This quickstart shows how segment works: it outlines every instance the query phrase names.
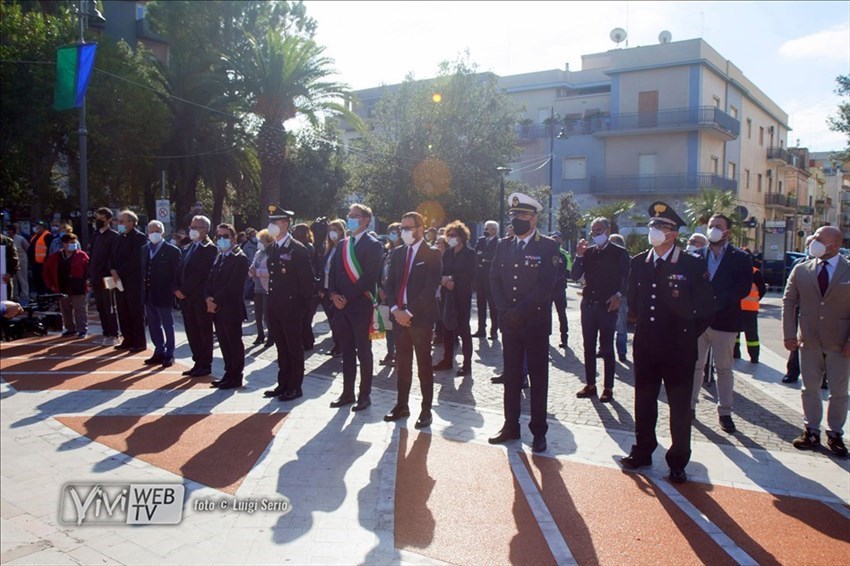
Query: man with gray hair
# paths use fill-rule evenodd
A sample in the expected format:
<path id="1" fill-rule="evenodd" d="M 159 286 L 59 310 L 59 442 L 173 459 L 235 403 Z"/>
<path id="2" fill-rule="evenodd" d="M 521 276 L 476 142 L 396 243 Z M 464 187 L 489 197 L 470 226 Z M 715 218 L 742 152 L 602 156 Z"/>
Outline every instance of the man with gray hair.
<path id="1" fill-rule="evenodd" d="M 604 388 L 599 400 L 608 403 L 613 399 L 614 372 L 614 345 L 613 341 L 621 298 L 626 294 L 631 257 L 624 248 L 609 241 L 610 231 L 610 221 L 602 216 L 592 220 L 590 231 L 593 245 L 582 239 L 577 243 L 576 256 L 571 275 L 576 282 L 584 276 L 584 286 L 582 291 L 581 314 L 586 384 L 577 394 L 580 399 L 597 396 L 596 377 L 597 337 L 600 355 L 604 363 Z"/>
<path id="2" fill-rule="evenodd" d="M 478 330 L 471 336 L 482 338 L 487 337 L 486 328 L 487 311 L 489 307 L 491 323 L 490 340 L 496 340 L 498 330 L 498 314 L 493 299 L 490 286 L 490 271 L 499 239 L 499 225 L 496 221 L 490 220 L 485 223 L 484 234 L 478 238 L 475 248 L 477 256 L 477 265 L 475 277 L 476 281 L 476 307 L 478 315 Z"/>
<path id="3" fill-rule="evenodd" d="M 146 342 L 144 326 L 144 311 L 142 297 L 141 249 L 147 242 L 145 235 L 137 229 L 138 216 L 130 210 L 124 210 L 119 214 L 117 227 L 118 237 L 113 239 L 110 257 L 110 273 L 117 287 L 115 297 L 119 324 L 122 337 L 122 342 L 114 347 L 118 350 L 129 350 L 132 354 L 146 350 Z"/>
<path id="4" fill-rule="evenodd" d="M 176 246 L 164 241 L 164 226 L 159 220 L 149 221 L 147 229 L 148 243 L 142 247 L 141 263 L 144 282 L 142 290 L 145 313 L 149 333 L 155 348 L 153 356 L 146 360 L 144 365 L 155 365 L 160 364 L 164 367 L 171 367 L 174 362 L 175 336 L 172 313 L 173 309 L 174 292 L 178 289 L 180 272 L 181 252 Z"/>

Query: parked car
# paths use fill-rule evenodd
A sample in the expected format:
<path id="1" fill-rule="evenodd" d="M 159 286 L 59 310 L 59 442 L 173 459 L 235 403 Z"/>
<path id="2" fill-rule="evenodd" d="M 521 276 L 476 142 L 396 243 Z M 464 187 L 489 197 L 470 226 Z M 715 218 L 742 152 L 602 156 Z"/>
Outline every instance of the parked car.
<path id="1" fill-rule="evenodd" d="M 767 287 L 784 287 L 785 284 L 795 261 L 801 258 L 805 258 L 807 254 L 799 252 L 785 252 L 785 262 L 778 260 L 763 260 L 762 271 Z"/>

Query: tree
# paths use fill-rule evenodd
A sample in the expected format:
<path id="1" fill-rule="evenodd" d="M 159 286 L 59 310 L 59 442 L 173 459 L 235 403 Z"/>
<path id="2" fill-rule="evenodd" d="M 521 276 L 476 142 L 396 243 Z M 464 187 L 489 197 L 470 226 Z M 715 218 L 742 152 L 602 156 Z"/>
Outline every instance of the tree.
<path id="1" fill-rule="evenodd" d="M 620 200 L 608 203 L 586 210 L 583 216 L 584 223 L 589 224 L 594 218 L 603 217 L 608 219 L 610 224 L 611 233 L 619 233 L 618 221 L 620 216 L 632 210 L 637 204 L 633 201 Z"/>
<path id="2" fill-rule="evenodd" d="M 847 144 L 844 150 L 832 154 L 831 157 L 835 160 L 841 163 L 845 163 L 850 162 L 850 75 L 840 75 L 836 78 L 837 86 L 834 92 L 845 99 L 838 106 L 837 115 L 828 117 L 827 122 L 830 130 L 843 133 L 847 136 Z"/>
<path id="3" fill-rule="evenodd" d="M 283 186 L 289 187 L 286 201 L 282 203 L 284 207 L 292 207 L 299 218 L 308 219 L 320 216 L 344 215 L 347 211 L 345 204 L 339 197 L 339 193 L 348 181 L 348 172 L 344 165 L 344 156 L 343 151 L 337 142 L 335 129 L 330 125 L 316 132 L 302 132 L 295 136 L 287 144 L 289 148 L 283 170 Z"/>
<path id="4" fill-rule="evenodd" d="M 518 154 L 514 127 L 517 122 L 518 110 L 498 86 L 496 77 L 488 73 L 478 73 L 474 64 L 463 58 L 456 61 L 441 63 L 436 79 L 418 81 L 409 75 L 399 87 L 386 90 L 368 122 L 369 130 L 351 148 L 352 181 L 348 191 L 367 201 L 382 220 L 395 220 L 408 210 L 419 210 L 435 225 L 455 218 L 473 222 L 495 217 L 499 208 L 499 174 L 495 167 L 511 161 Z"/>
<path id="5" fill-rule="evenodd" d="M 572 248 L 573 243 L 577 240 L 582 219 L 581 210 L 572 192 L 567 192 L 560 197 L 557 219 L 558 230 L 561 232 L 568 247 Z"/>
<path id="6" fill-rule="evenodd" d="M 730 191 L 723 191 L 716 189 L 702 189 L 698 195 L 685 199 L 685 214 L 691 223 L 691 227 L 694 228 L 707 224 L 711 216 L 716 213 L 732 216 L 737 203 L 736 198 L 734 193 Z"/>

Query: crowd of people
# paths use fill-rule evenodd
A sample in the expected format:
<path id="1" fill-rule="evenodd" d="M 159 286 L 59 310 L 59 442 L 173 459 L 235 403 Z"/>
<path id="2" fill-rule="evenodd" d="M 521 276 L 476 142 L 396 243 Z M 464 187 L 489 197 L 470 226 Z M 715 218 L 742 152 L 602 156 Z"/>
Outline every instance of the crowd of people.
<path id="1" fill-rule="evenodd" d="M 634 322 L 635 444 L 619 462 L 628 470 L 649 465 L 656 446 L 657 399 L 663 382 L 670 411 L 671 447 L 666 456 L 671 482 L 684 483 L 691 450 L 691 425 L 706 372 L 716 372 L 718 425 L 728 434 L 735 433 L 733 358 L 741 356 L 740 335 L 743 330 L 750 362 L 759 363 L 758 304 L 766 289 L 753 254 L 730 243 L 734 222 L 722 213 L 711 216 L 706 234 L 692 233 L 685 248 L 676 245 L 684 220 L 663 201 L 649 205 L 648 249 L 632 257 L 606 217 L 592 220 L 587 238 L 578 241 L 574 257 L 564 250 L 561 233 L 542 234 L 538 228 L 540 202 L 518 192 L 508 197 L 510 223 L 503 238 L 497 221 L 486 222 L 483 235 L 473 242 L 469 227 L 457 219 L 442 228 L 428 227 L 419 212 L 409 212 L 388 226 L 385 242 L 371 230 L 373 211 L 362 203 L 351 204 L 346 218 L 295 224 L 296 213 L 271 204 L 266 229 L 238 231 L 227 222 L 214 226 L 196 207 L 166 241 L 165 227 L 155 219 L 142 228 L 135 212 L 98 208 L 89 250 L 82 250 L 70 224 L 38 222 L 29 239 L 12 227 L 3 239 L 8 265 L 2 278 L 15 302 L 3 302 L 3 315 L 16 316 L 33 294 L 60 294 L 65 338 L 86 338 L 88 331 L 87 307 L 91 296 L 102 326 L 101 344 L 135 353 L 146 351 L 148 336 L 155 349 L 144 365 L 170 367 L 175 357 L 174 313 L 180 311 L 193 363 L 184 376 L 210 377 L 216 339 L 224 361 L 224 371 L 211 385 L 222 390 L 242 387 L 245 363 L 243 328 L 252 301 L 257 345 L 277 348 L 278 384 L 263 396 L 289 402 L 302 396 L 306 353 L 314 349 L 313 317 L 321 305 L 331 329 L 332 347 L 325 353 L 341 357 L 343 390 L 329 406 L 358 412 L 370 407 L 374 365 L 372 340 L 386 338 L 387 355 L 377 363 L 395 368 L 397 399 L 384 421 L 408 418 L 415 359 L 422 401 L 415 428 L 431 426 L 435 371 L 454 370 L 459 345 L 458 377 L 472 376 L 473 339 L 501 339 L 504 372 L 490 381 L 504 385 L 504 425 L 489 441 L 496 444 L 519 439 L 522 390 L 528 388 L 533 452 L 546 451 L 550 335 L 553 329 L 552 305 L 558 315 L 560 347 L 567 348 L 566 286 L 569 279 L 581 282 L 581 322 L 585 384 L 576 397 L 609 402 L 614 398 L 615 359 L 627 360 L 627 332 Z M 836 455 L 847 456 L 842 436 L 847 411 L 850 364 L 850 264 L 838 251 L 843 234 L 827 225 L 816 230 L 807 248 L 810 258 L 792 269 L 784 294 L 782 320 L 785 343 L 801 372 L 805 430 L 793 443 L 799 449 L 819 448 L 822 414 L 820 386 L 829 387 L 827 446 Z M 473 295 L 477 305 L 477 330 L 470 329 Z M 443 343 L 441 360 L 432 361 L 432 344 Z M 597 385 L 597 358 L 602 359 L 602 386 Z"/>

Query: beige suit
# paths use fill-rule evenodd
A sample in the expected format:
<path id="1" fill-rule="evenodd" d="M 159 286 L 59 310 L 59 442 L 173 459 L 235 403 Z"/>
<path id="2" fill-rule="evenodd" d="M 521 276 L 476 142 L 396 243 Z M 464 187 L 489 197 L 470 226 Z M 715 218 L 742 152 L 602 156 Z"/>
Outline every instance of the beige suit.
<path id="1" fill-rule="evenodd" d="M 795 311 L 799 306 L 799 331 L 801 370 L 803 379 L 802 400 L 806 427 L 814 430 L 819 430 L 823 409 L 819 389 L 825 369 L 829 385 L 829 405 L 827 419 L 829 430 L 841 434 L 846 419 L 848 406 L 848 378 L 850 374 L 850 358 L 842 357 L 842 349 L 850 343 L 850 262 L 840 255 L 826 293 L 821 297 L 817 276 L 821 266 L 821 260 L 811 259 L 797 265 L 790 274 L 783 297 L 782 322 L 785 341 L 798 338 Z"/>

